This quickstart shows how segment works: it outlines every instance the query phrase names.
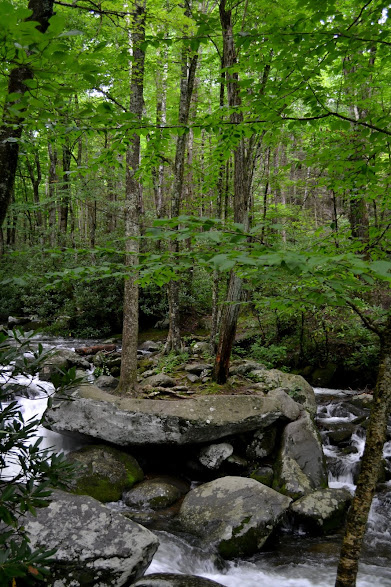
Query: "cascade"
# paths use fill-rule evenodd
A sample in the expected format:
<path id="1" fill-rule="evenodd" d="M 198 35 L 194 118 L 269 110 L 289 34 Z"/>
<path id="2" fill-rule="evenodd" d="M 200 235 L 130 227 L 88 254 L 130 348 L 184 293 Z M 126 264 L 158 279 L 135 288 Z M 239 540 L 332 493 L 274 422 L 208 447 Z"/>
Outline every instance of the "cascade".
<path id="1" fill-rule="evenodd" d="M 182 537 L 159 530 L 158 535 L 161 544 L 146 574 L 163 572 L 199 575 L 213 580 L 227 587 L 282 587 L 333 587 L 339 551 L 338 537 L 333 536 L 320 538 L 300 536 L 300 549 L 296 537 L 288 534 L 283 535 L 267 548 L 249 559 L 223 562 L 202 549 L 191 544 Z M 348 400 L 356 394 L 351 391 L 317 388 L 315 391 L 318 403 L 318 420 L 328 465 L 330 487 L 347 487 L 353 492 L 365 441 L 365 428 L 359 425 L 360 417 L 357 411 Z M 391 587 L 391 484 L 389 480 L 373 500 L 358 577 L 357 587 Z M 36 378 L 18 378 L 18 384 L 29 386 L 29 398 L 20 398 L 21 409 L 26 420 L 34 416 L 40 417 L 46 406 L 46 394 L 52 390 L 51 384 L 40 381 Z M 56 452 L 67 452 L 81 446 L 80 441 L 41 428 L 39 432 L 43 436 L 42 448 L 51 446 Z M 330 430 L 352 424 L 357 425 L 348 443 L 331 444 L 330 439 Z M 391 439 L 384 446 L 384 458 L 391 461 Z M 75 341 L 56 341 L 57 345 L 70 348 L 75 345 Z"/>

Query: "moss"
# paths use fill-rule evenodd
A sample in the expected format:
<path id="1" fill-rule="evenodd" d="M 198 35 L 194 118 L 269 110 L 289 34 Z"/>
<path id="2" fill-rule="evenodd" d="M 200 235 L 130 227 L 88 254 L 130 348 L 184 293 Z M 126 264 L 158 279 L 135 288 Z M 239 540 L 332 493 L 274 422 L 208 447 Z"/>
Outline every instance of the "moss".
<path id="1" fill-rule="evenodd" d="M 246 518 L 247 522 L 243 521 L 241 525 L 233 530 L 233 536 L 229 540 L 225 540 L 219 543 L 218 547 L 218 551 L 221 556 L 226 559 L 230 559 L 242 556 L 247 556 L 255 553 L 261 548 L 266 540 L 266 535 L 263 539 L 259 534 L 259 530 L 256 528 L 250 528 L 244 535 L 240 536 L 238 535 L 242 530 L 245 524 L 249 522 L 251 518 Z"/>

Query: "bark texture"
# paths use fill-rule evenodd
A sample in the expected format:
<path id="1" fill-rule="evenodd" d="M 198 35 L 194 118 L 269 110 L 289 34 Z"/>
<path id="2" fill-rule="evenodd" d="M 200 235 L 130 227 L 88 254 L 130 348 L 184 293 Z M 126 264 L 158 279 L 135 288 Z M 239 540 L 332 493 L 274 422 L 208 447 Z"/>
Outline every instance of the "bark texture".
<path id="1" fill-rule="evenodd" d="M 133 134 L 130 141 L 126 157 L 126 190 L 125 213 L 126 257 L 125 261 L 129 271 L 129 277 L 125 279 L 124 296 L 121 371 L 118 390 L 122 393 L 134 393 L 134 389 L 137 382 L 138 310 L 138 293 L 137 274 L 134 268 L 138 263 L 139 247 L 141 196 L 141 187 L 137 174 L 140 162 L 140 138 L 139 134 Z M 136 3 L 133 15 L 132 27 L 133 55 L 131 79 L 130 112 L 134 115 L 136 120 L 141 121 L 144 103 L 143 99 L 145 52 L 142 48 L 142 44 L 145 39 L 145 1 Z"/>
<path id="2" fill-rule="evenodd" d="M 381 334 L 381 344 L 382 358 L 380 364 L 376 388 L 374 394 L 364 453 L 361 462 L 361 468 L 354 498 L 348 514 L 346 526 L 337 573 L 335 587 L 355 587 L 359 560 L 368 517 L 379 474 L 384 444 L 386 440 L 387 422 L 391 406 L 391 313 Z"/>
<path id="3" fill-rule="evenodd" d="M 12 108 L 21 100 L 18 98 L 6 103 L 4 107 L 2 121 L 0 129 L 0 228 L 5 220 L 8 207 L 11 201 L 12 197 L 19 152 L 19 139 L 21 138 L 23 129 L 23 111 L 17 115 L 13 113 Z M 43 33 L 48 29 L 50 17 L 53 15 L 53 0 L 30 0 L 28 6 L 33 13 L 27 20 L 39 23 L 37 29 Z M 25 82 L 33 77 L 33 70 L 27 65 L 22 65 L 11 70 L 8 82 L 8 94 L 19 94 L 21 98 L 27 89 Z"/>
<path id="4" fill-rule="evenodd" d="M 213 374 L 214 381 L 221 384 L 225 383 L 228 377 L 230 356 L 236 333 L 236 328 L 242 294 L 242 281 L 232 272 L 230 278 L 227 297 L 221 320 L 219 339 Z M 243 225 L 244 231 L 248 229 L 249 223 L 248 208 L 251 189 L 251 178 L 249 172 L 249 160 L 246 154 L 245 140 L 241 139 L 235 149 L 234 154 L 234 221 Z M 226 10 L 226 0 L 221 0 L 220 5 L 220 19 L 223 37 L 223 68 L 231 68 L 236 64 L 237 60 L 234 41 L 231 10 Z M 232 73 L 228 70 L 226 74 L 228 104 L 231 109 L 240 108 L 241 100 L 239 93 L 238 76 L 236 72 Z M 233 111 L 230 118 L 232 124 L 240 124 L 243 120 L 243 114 L 239 109 Z"/>

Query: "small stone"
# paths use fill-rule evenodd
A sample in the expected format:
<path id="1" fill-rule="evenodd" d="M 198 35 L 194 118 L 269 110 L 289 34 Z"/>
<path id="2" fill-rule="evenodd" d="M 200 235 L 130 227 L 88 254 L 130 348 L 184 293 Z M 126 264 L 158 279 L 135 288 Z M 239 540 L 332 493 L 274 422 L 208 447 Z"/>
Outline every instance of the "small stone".
<path id="1" fill-rule="evenodd" d="M 222 462 L 233 454 L 233 448 L 231 444 L 227 443 L 219 443 L 210 445 L 201 450 L 199 456 L 199 460 L 203 465 L 209 469 L 218 469 Z"/>
<path id="2" fill-rule="evenodd" d="M 155 375 L 153 375 L 148 377 L 144 380 L 143 387 L 146 385 L 149 385 L 153 387 L 174 387 L 176 384 L 175 380 L 163 373 L 159 373 Z"/>
<path id="3" fill-rule="evenodd" d="M 192 373 L 188 373 L 186 377 L 192 383 L 194 383 L 200 380 L 200 378 L 196 375 Z"/>

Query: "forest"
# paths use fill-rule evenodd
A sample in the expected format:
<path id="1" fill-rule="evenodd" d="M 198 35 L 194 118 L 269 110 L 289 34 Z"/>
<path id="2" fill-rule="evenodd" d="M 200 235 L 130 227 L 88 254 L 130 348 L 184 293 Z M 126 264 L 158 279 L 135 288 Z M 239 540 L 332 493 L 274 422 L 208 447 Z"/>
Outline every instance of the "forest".
<path id="1" fill-rule="evenodd" d="M 104 339 L 122 333 L 122 361 L 118 393 L 136 393 L 138 334 L 158 324 L 164 330 L 166 355 L 180 354 L 195 334 L 208 341 L 214 362 L 213 379 L 218 385 L 227 382 L 231 357 L 251 357 L 271 367 L 305 375 L 311 383 L 334 386 L 377 388 L 381 413 L 376 422 L 386 422 L 390 399 L 391 297 L 391 224 L 390 187 L 391 45 L 388 3 L 377 0 L 292 0 L 269 2 L 262 0 L 131 0 L 75 0 L 9 0 L 0 3 L 0 220 L 1 320 L 6 325 L 9 316 L 29 316 L 54 335 Z"/>

